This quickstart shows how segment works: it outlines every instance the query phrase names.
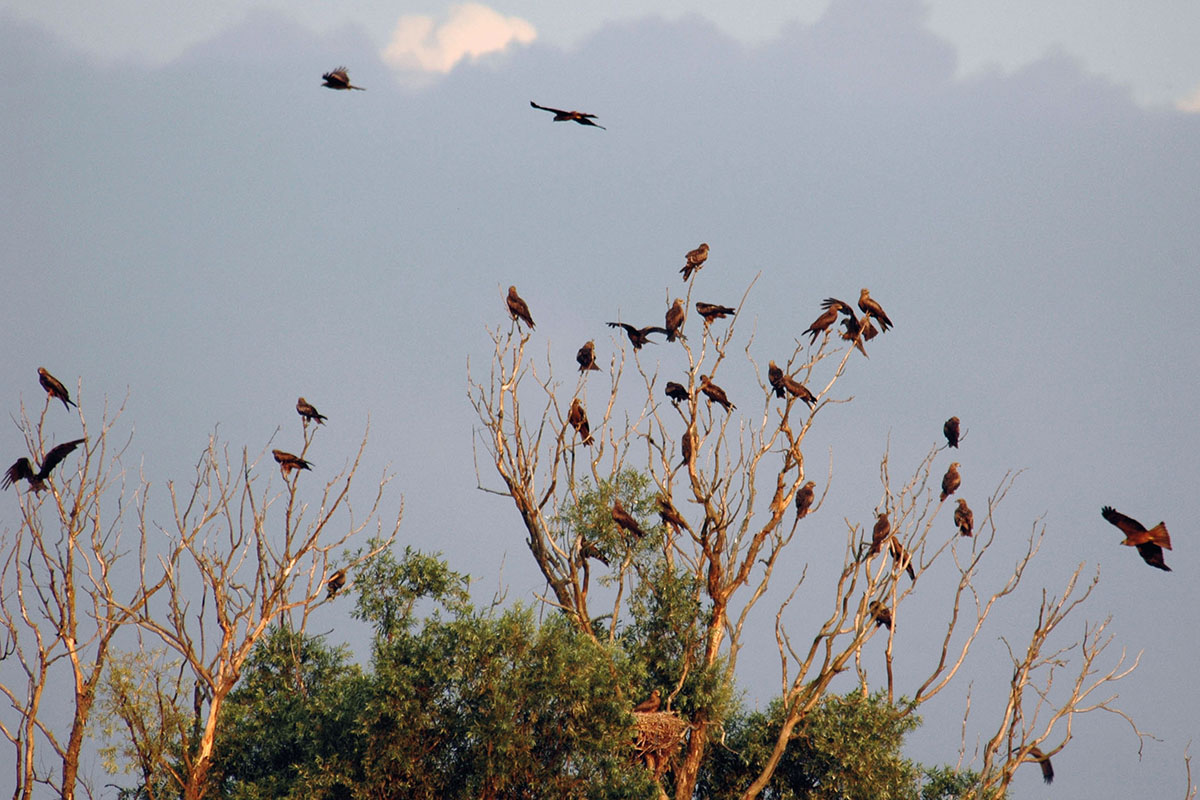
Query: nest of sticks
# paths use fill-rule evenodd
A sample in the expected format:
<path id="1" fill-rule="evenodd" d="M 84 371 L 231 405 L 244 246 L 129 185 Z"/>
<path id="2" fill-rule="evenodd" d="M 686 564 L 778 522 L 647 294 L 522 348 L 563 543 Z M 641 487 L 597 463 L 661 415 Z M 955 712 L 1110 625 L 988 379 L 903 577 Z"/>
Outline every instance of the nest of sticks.
<path id="1" fill-rule="evenodd" d="M 637 738 L 634 744 L 636 754 L 657 777 L 661 777 L 666 770 L 671 759 L 678 750 L 689 725 L 674 712 L 633 712 L 637 728 Z"/>

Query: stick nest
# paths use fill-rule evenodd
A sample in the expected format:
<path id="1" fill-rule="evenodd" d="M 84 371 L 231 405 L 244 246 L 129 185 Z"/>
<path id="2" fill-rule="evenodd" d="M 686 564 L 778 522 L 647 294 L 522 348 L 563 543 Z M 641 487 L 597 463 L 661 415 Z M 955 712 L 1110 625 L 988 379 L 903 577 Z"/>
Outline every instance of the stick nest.
<path id="1" fill-rule="evenodd" d="M 677 752 L 689 725 L 674 712 L 633 712 L 637 728 L 637 738 L 634 745 L 637 755 L 656 776 L 660 777 L 665 771 L 672 757 Z"/>

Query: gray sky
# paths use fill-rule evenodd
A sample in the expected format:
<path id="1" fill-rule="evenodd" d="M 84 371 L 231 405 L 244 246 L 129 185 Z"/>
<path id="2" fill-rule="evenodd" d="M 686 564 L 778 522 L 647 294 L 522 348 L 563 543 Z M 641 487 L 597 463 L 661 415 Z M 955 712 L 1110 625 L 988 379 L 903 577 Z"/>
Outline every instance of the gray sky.
<path id="1" fill-rule="evenodd" d="M 1196 478 L 1198 361 L 1189 333 L 1200 288 L 1200 117 L 1171 107 L 1200 85 L 1200 61 L 1181 35 L 1199 29 L 1192 3 L 1143 4 L 1135 20 L 1104 4 L 1008 5 L 1002 17 L 976 4 L 844 3 L 812 4 L 792 23 L 783 4 L 762 3 L 751 21 L 724 20 L 718 4 L 613 5 L 610 18 L 527 1 L 489 13 L 342 3 L 338 19 L 321 20 L 321 4 L 211 4 L 202 20 L 137 4 L 10 4 L 0 15 L 0 60 L 11 79 L 0 88 L 0 244 L 10 345 L 0 356 L 0 402 L 41 406 L 35 370 L 41 364 L 81 393 L 88 408 L 129 396 L 124 420 L 136 431 L 130 462 L 157 483 L 185 479 L 215 425 L 234 448 L 286 447 L 297 435 L 293 402 L 302 393 L 330 418 L 311 455 L 322 471 L 341 465 L 371 421 L 368 476 L 391 465 L 407 504 L 402 541 L 442 552 L 489 594 L 502 583 L 517 600 L 540 591 L 512 505 L 475 490 L 465 363 L 486 364 L 489 326 L 506 324 L 501 290 L 515 282 L 538 319 L 536 340 L 573 386 L 575 348 L 593 337 L 604 361 L 615 346 L 604 320 L 659 320 L 685 252 L 703 240 L 713 246 L 693 298 L 735 304 L 759 271 L 741 326 L 761 362 L 786 352 L 829 294 L 851 300 L 866 285 L 897 323 L 852 369 L 839 390 L 855 402 L 824 412 L 807 443 L 820 485 L 829 447 L 836 463 L 828 510 L 807 535 L 842 542 L 844 522 L 867 523 L 879 498 L 878 459 L 889 444 L 894 476 L 939 442 L 942 420 L 956 413 L 970 432 L 962 451 L 964 495 L 978 509 L 1009 470 L 1024 470 L 1002 511 L 1008 561 L 1039 518 L 1048 526 L 1042 559 L 1026 591 L 1053 590 L 1084 559 L 1103 572 L 1087 618 L 1114 616 L 1111 631 L 1143 664 L 1119 689 L 1122 705 L 1155 737 L 1138 761 L 1135 740 L 1117 718 L 1083 717 L 1056 764 L 1062 796 L 1182 796 L 1184 747 L 1196 735 L 1200 697 L 1188 688 L 1200 650 L 1171 610 L 1197 607 L 1189 521 Z M 1022 637 L 1033 625 L 1027 604 L 1005 613 L 973 669 L 976 736 L 990 730 L 988 681 L 1007 679 L 999 636 Z M 1173 531 L 1172 574 L 1149 569 L 1098 514 L 1104 503 Z M 928 710 L 911 755 L 933 763 L 955 760 L 962 698 L 949 698 Z M 778 682 L 776 660 L 743 658 L 742 684 L 751 702 L 764 701 Z M 552 122 L 528 100 L 597 112 L 607 132 Z M 760 403 L 751 367 L 741 360 L 722 383 L 740 407 Z M 344 62 L 366 93 L 321 90 L 320 73 Z M 678 351 L 662 346 L 642 351 L 666 370 L 681 370 Z M 1018 778 L 1017 797 L 1045 796 L 1036 769 Z M 21 455 L 22 437 L 11 425 L 0 437 L 5 460 Z M 944 588 L 928 579 L 912 600 L 935 608 Z M 0 497 L 0 526 L 16 525 L 16 497 Z M 430 35 L 400 14 L 432 14 Z"/>

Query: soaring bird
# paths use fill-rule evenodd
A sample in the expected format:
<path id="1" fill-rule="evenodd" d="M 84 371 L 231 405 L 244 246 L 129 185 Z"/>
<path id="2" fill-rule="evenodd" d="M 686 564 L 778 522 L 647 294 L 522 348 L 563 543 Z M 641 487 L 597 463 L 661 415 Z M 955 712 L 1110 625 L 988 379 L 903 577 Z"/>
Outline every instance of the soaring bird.
<path id="1" fill-rule="evenodd" d="M 594 350 L 594 340 L 589 340 L 578 350 L 576 358 L 581 373 L 591 370 L 597 370 L 601 369 L 596 365 Z"/>
<path id="2" fill-rule="evenodd" d="M 807 404 L 810 408 L 814 406 L 816 398 L 807 387 L 785 374 L 772 359 L 769 363 L 768 379 L 777 397 L 785 397 L 785 392 L 800 399 Z"/>
<path id="3" fill-rule="evenodd" d="M 633 709 L 635 713 L 652 713 L 657 711 L 660 706 L 661 698 L 659 689 L 654 689 L 649 697 L 638 704 Z"/>
<path id="4" fill-rule="evenodd" d="M 277 449 L 272 450 L 274 458 L 280 465 L 283 476 L 285 477 L 293 470 L 311 470 L 311 466 L 309 462 L 293 454 Z"/>
<path id="5" fill-rule="evenodd" d="M 869 603 L 868 610 L 877 627 L 884 626 L 891 630 L 893 625 L 893 619 L 891 611 L 884 603 L 878 600 L 874 600 Z"/>
<path id="6" fill-rule="evenodd" d="M 668 332 L 665 328 L 657 326 L 648 326 L 640 329 L 626 323 L 620 322 L 607 322 L 607 326 L 615 328 L 619 327 L 624 329 L 627 333 L 631 343 L 635 350 L 639 350 L 645 343 L 654 343 L 649 340 L 648 335 L 655 332 L 667 334 Z"/>
<path id="7" fill-rule="evenodd" d="M 82 438 L 57 445 L 46 454 L 40 469 L 35 472 L 29 459 L 24 457 L 18 459 L 5 473 L 0 488 L 7 490 L 13 483 L 22 479 L 27 480 L 30 489 L 35 492 L 41 492 L 45 487 L 45 481 L 56 466 L 66 458 L 77 446 L 86 441 Z"/>
<path id="8" fill-rule="evenodd" d="M 713 402 L 719 403 L 728 412 L 737 407 L 729 401 L 723 389 L 711 381 L 707 375 L 701 375 L 701 381 L 700 390 Z"/>
<path id="9" fill-rule="evenodd" d="M 948 447 L 957 448 L 959 443 L 960 431 L 960 419 L 956 416 L 952 416 L 944 423 L 943 430 L 944 435 L 947 441 Z"/>
<path id="10" fill-rule="evenodd" d="M 883 332 L 887 332 L 893 324 L 879 303 L 870 297 L 868 289 L 862 288 L 860 292 L 860 297 L 858 303 L 860 310 L 864 313 L 879 320 Z"/>
<path id="11" fill-rule="evenodd" d="M 618 499 L 614 498 L 611 514 L 613 520 L 618 526 L 640 539 L 644 538 L 646 534 L 640 527 L 634 517 L 626 511 Z"/>
<path id="12" fill-rule="evenodd" d="M 39 376 L 39 382 L 50 398 L 56 398 L 62 401 L 65 409 L 69 410 L 69 407 L 76 404 L 70 400 L 68 392 L 64 385 L 47 371 L 44 367 L 39 367 L 37 371 Z"/>
<path id="13" fill-rule="evenodd" d="M 318 424 L 322 424 L 328 418 L 324 415 L 320 414 L 314 406 L 307 402 L 303 396 L 298 398 L 296 406 L 297 411 L 303 419 L 304 424 L 307 425 L 309 421 L 314 421 Z"/>
<path id="14" fill-rule="evenodd" d="M 795 498 L 795 503 L 797 514 L 797 519 L 802 519 L 808 514 L 814 501 L 815 492 L 814 491 L 815 483 L 812 481 L 807 481 L 797 492 Z"/>
<path id="15" fill-rule="evenodd" d="M 1038 747 L 1033 747 L 1029 749 L 1024 760 L 1038 763 L 1041 769 L 1044 783 L 1051 784 L 1054 778 L 1054 771 L 1049 757 L 1044 754 Z"/>
<path id="16" fill-rule="evenodd" d="M 534 329 L 535 325 L 526 302 L 518 295 L 515 286 L 510 286 L 508 290 L 506 301 L 507 307 L 511 316 L 514 321 L 519 320 L 523 322 L 530 330 Z"/>
<path id="17" fill-rule="evenodd" d="M 553 121 L 557 122 L 562 121 L 571 121 L 584 125 L 605 129 L 604 127 L 592 121 L 597 118 L 597 115 L 572 110 L 568 111 L 539 105 L 531 100 L 530 104 L 533 108 L 554 113 L 555 115 Z"/>
<path id="18" fill-rule="evenodd" d="M 723 305 L 706 303 L 698 301 L 695 304 L 696 311 L 704 318 L 706 327 L 716 319 L 722 319 L 731 314 L 736 314 L 736 309 Z"/>
<path id="19" fill-rule="evenodd" d="M 1139 522 L 1117 511 L 1109 506 L 1103 506 L 1102 516 L 1127 536 L 1120 544 L 1136 547 L 1143 560 L 1151 566 L 1167 571 L 1172 571 L 1164 562 L 1163 549 L 1172 549 L 1170 538 L 1164 522 L 1160 522 L 1153 528 L 1148 530 Z"/>
<path id="20" fill-rule="evenodd" d="M 659 509 L 659 514 L 663 522 L 674 526 L 677 530 L 687 527 L 687 524 L 678 511 L 673 505 L 670 499 L 664 494 L 660 493 L 656 499 Z"/>
<path id="21" fill-rule="evenodd" d="M 957 490 L 961 484 L 961 478 L 958 470 L 959 462 L 952 462 L 948 468 L 942 479 L 940 500 L 943 501 Z"/>
<path id="22" fill-rule="evenodd" d="M 340 90 L 365 90 L 364 88 L 350 84 L 346 67 L 341 66 L 330 72 L 323 74 L 324 86 L 328 88 Z"/>
<path id="23" fill-rule="evenodd" d="M 687 401 L 690 396 L 687 389 L 682 385 L 673 381 L 668 381 L 665 386 L 665 393 L 677 407 L 681 401 Z"/>
<path id="24" fill-rule="evenodd" d="M 688 280 L 693 273 L 700 270 L 708 256 L 710 246 L 706 243 L 701 243 L 697 248 L 690 251 L 686 254 L 684 267 L 680 270 L 684 280 Z"/>
<path id="25" fill-rule="evenodd" d="M 671 307 L 667 310 L 665 318 L 665 329 L 668 342 L 673 342 L 678 338 L 682 340 L 686 340 L 686 336 L 682 333 L 682 327 L 686 318 L 686 314 L 682 298 L 676 298 Z"/>
<path id="26" fill-rule="evenodd" d="M 573 399 L 568 415 L 568 422 L 577 432 L 580 436 L 584 445 L 591 445 L 593 441 L 586 412 L 578 397 Z"/>
<path id="27" fill-rule="evenodd" d="M 973 536 L 973 513 L 963 498 L 957 499 L 957 507 L 953 516 L 954 522 L 958 529 L 961 536 L 969 537 Z"/>
<path id="28" fill-rule="evenodd" d="M 327 591 L 327 599 L 333 599 L 344 585 L 346 580 L 346 573 L 344 569 L 339 569 L 330 576 L 326 583 Z"/>

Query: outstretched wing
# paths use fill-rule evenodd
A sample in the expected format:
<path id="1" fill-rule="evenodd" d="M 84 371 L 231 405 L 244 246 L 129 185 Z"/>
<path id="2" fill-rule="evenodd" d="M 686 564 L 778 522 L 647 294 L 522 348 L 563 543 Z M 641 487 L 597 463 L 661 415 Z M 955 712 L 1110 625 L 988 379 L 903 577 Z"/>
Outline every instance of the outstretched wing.
<path id="1" fill-rule="evenodd" d="M 1143 533 L 1147 530 L 1141 523 L 1134 519 L 1117 511 L 1113 508 L 1105 505 L 1102 509 L 1102 516 L 1109 522 L 1118 528 L 1128 537 Z"/>
<path id="2" fill-rule="evenodd" d="M 4 474 L 3 480 L 0 484 L 0 488 L 7 489 L 15 482 L 23 479 L 32 481 L 35 477 L 31 464 L 28 458 L 22 457 L 17 460 Z"/>
<path id="3" fill-rule="evenodd" d="M 531 107 L 541 110 L 553 113 L 557 115 L 569 116 L 572 112 L 540 105 L 533 101 L 530 102 Z M 589 114 L 584 116 L 590 116 Z"/>
<path id="4" fill-rule="evenodd" d="M 67 456 L 86 440 L 82 438 L 60 444 L 51 449 L 46 455 L 37 477 L 40 479 L 45 479 L 57 465 L 63 461 Z"/>

